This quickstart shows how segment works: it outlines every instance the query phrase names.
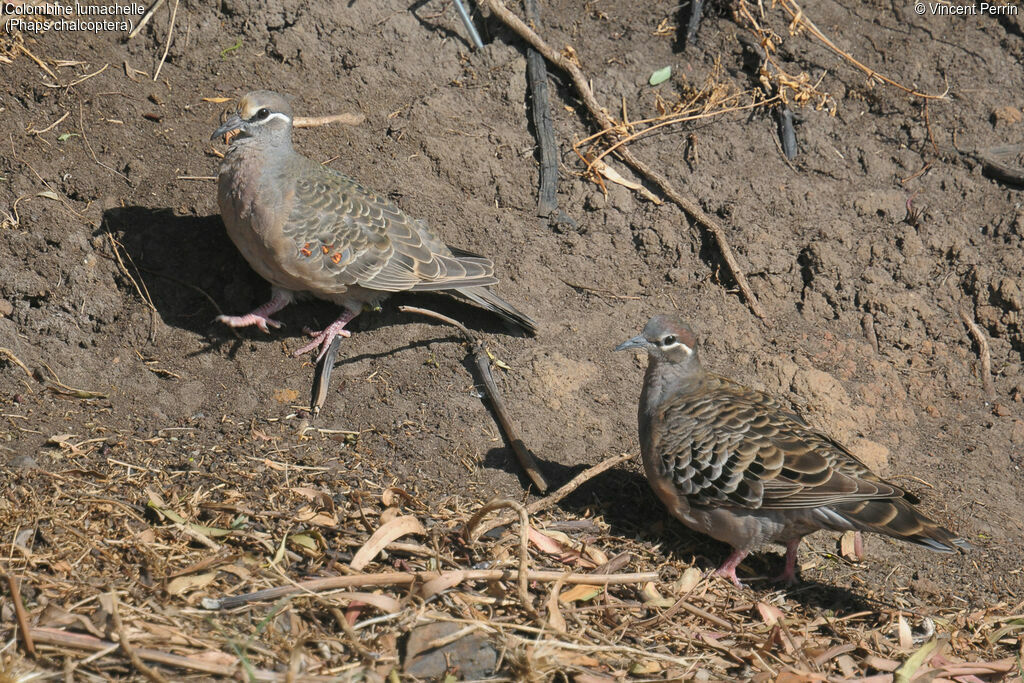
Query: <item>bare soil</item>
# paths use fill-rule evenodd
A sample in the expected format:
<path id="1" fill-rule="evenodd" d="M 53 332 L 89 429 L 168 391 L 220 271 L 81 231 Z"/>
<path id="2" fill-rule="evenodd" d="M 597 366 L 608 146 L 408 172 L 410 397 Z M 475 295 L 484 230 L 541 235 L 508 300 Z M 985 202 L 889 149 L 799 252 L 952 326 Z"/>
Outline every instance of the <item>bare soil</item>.
<path id="1" fill-rule="evenodd" d="M 464 346 L 451 328 L 396 311 L 401 303 L 437 309 L 478 330 L 509 369 L 496 375 L 522 435 L 555 486 L 605 457 L 638 449 L 635 416 L 644 360 L 610 351 L 655 313 L 676 310 L 696 327 L 708 367 L 780 397 L 922 499 L 922 507 L 969 539 L 975 550 L 950 557 L 870 536 L 864 564 L 838 561 L 834 536 L 813 536 L 801 552 L 803 595 L 833 590 L 920 607 L 981 608 L 1020 601 L 1024 585 L 1024 329 L 1024 195 L 964 152 L 1024 142 L 1024 17 L 919 17 L 910 3 L 818 3 L 809 15 L 840 47 L 902 85 L 946 98 L 925 100 L 876 83 L 806 34 L 788 35 L 786 14 L 765 8 L 781 40 L 780 59 L 793 73 L 806 72 L 836 101 L 837 111 L 796 108 L 799 155 L 789 163 L 778 148 L 776 118 L 766 110 L 723 115 L 639 139 L 630 148 L 721 222 L 768 318 L 759 322 L 738 292 L 714 244 L 672 204 L 656 205 L 622 186 L 588 180 L 571 144 L 595 132 L 563 73 L 552 72 L 553 115 L 561 154 L 559 202 L 570 223 L 536 216 L 537 158 L 526 93 L 524 43 L 495 20 L 476 15 L 487 46 L 472 50 L 452 5 L 434 2 L 185 2 L 178 7 L 166 60 L 154 80 L 172 20 L 166 7 L 131 41 L 119 33 L 1 36 L 11 61 L 0 64 L 0 210 L 0 343 L 28 369 L 0 355 L 0 535 L 6 545 L 26 528 L 36 529 L 36 551 L 75 564 L 73 575 L 117 570 L 122 586 L 161 586 L 160 556 L 139 556 L 102 542 L 103 520 L 82 527 L 98 548 L 85 558 L 58 558 L 64 527 L 49 524 L 45 510 L 99 495 L 107 478 L 132 476 L 115 499 L 145 517 L 150 494 L 223 503 L 226 491 L 266 505 L 291 487 L 402 487 L 429 508 L 456 499 L 472 506 L 497 496 L 529 501 L 518 466 L 480 396 Z M 299 438 L 314 370 L 308 359 L 291 358 L 306 326 L 323 326 L 337 313 L 327 302 L 305 302 L 282 311 L 283 331 L 231 331 L 213 321 L 218 313 L 246 313 L 270 294 L 225 235 L 214 197 L 219 145 L 208 140 L 228 102 L 257 87 L 287 92 L 298 115 L 362 112 L 363 124 L 296 130 L 298 149 L 388 195 L 454 245 L 494 258 L 502 295 L 539 321 L 539 335 L 527 338 L 481 310 L 442 295 L 400 295 L 357 319 L 341 348 L 327 404 L 313 426 L 325 430 Z M 557 50 L 571 45 L 601 102 L 616 119 L 657 116 L 657 98 L 672 103 L 710 77 L 740 91 L 757 85 L 733 15 L 714 4 L 695 43 L 684 51 L 676 32 L 656 30 L 686 23 L 678 2 L 554 2 L 543 4 L 538 32 Z M 632 534 L 664 560 L 713 567 L 728 549 L 682 528 L 656 503 L 634 461 L 591 482 L 555 512 L 598 516 L 617 534 Z M 978 323 L 990 350 L 994 397 L 985 396 L 978 354 L 960 311 Z M 781 559 L 770 550 L 745 563 L 752 574 L 774 574 Z M 31 561 L 8 545 L 5 572 Z M 672 79 L 652 88 L 650 74 L 671 64 Z M 13 45 L 17 39 L 47 70 Z"/>

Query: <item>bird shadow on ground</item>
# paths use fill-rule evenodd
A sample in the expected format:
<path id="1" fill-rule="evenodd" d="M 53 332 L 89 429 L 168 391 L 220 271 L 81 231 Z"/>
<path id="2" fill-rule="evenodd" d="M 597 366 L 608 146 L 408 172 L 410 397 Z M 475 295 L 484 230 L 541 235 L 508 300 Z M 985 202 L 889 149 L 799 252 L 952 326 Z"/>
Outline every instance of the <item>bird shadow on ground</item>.
<path id="1" fill-rule="evenodd" d="M 193 333 L 206 341 L 202 348 L 190 355 L 202 355 L 229 344 L 228 357 L 232 358 L 246 341 L 279 341 L 282 337 L 294 338 L 296 347 L 305 342 L 302 327 L 322 327 L 334 320 L 340 310 L 335 304 L 311 299 L 297 302 L 275 316 L 286 325 L 268 335 L 256 330 L 233 330 L 215 321 L 216 316 L 244 314 L 269 299 L 271 287 L 250 268 L 227 235 L 219 215 L 197 216 L 176 214 L 172 209 L 128 206 L 107 209 L 100 227 L 92 234 L 101 238 L 109 234 L 117 244 L 114 256 L 119 263 L 118 285 L 132 296 L 151 303 L 164 323 Z M 404 303 L 431 309 L 462 321 L 481 333 L 506 333 L 514 328 L 490 313 L 448 295 L 428 293 L 416 294 L 399 293 L 383 305 L 382 311 L 360 315 L 348 326 L 355 332 L 372 330 L 405 321 L 428 322 L 426 318 L 397 312 L 397 306 Z M 339 364 L 396 353 L 401 347 L 378 354 L 366 354 L 340 359 Z M 402 348 L 411 348 L 428 344 L 439 339 L 423 339 Z"/>
<path id="2" fill-rule="evenodd" d="M 665 550 L 686 562 L 692 562 L 703 571 L 713 570 L 728 556 L 730 549 L 728 545 L 692 531 L 670 516 L 651 491 L 645 477 L 638 471 L 621 466 L 599 474 L 557 504 L 558 509 L 578 514 L 585 509 L 602 516 L 609 527 L 609 535 L 663 544 Z M 786 590 L 788 597 L 815 609 L 833 610 L 837 614 L 852 613 L 877 607 L 863 596 L 846 588 L 801 577 L 799 583 Z M 766 547 L 751 554 L 740 566 L 740 578 L 748 586 L 743 589 L 763 593 L 787 588 L 771 580 L 783 569 L 783 556 Z M 530 484 L 509 447 L 491 449 L 485 456 L 484 466 L 516 474 L 525 488 Z M 586 465 L 566 466 L 556 462 L 541 460 L 539 465 L 553 491 L 587 468 Z"/>

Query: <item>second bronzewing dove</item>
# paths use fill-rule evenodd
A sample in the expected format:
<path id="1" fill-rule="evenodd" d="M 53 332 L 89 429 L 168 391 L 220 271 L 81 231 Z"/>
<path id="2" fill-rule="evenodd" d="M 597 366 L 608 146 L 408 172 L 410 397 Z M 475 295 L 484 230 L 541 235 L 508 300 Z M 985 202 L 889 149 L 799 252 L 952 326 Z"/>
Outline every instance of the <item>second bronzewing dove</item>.
<path id="1" fill-rule="evenodd" d="M 451 290 L 533 333 L 536 323 L 490 289 L 497 281 L 492 260 L 455 251 L 434 235 L 423 221 L 411 217 L 387 199 L 368 190 L 353 179 L 297 153 L 292 146 L 293 111 L 283 96 L 269 91 L 253 91 L 242 97 L 235 113 L 211 136 L 215 139 L 236 130 L 219 169 L 218 200 L 227 233 L 254 270 L 271 284 L 271 300 L 244 316 L 220 316 L 217 320 L 234 327 L 254 325 L 264 331 L 281 325 L 270 317 L 304 293 L 339 304 L 343 309 L 340 316 L 294 355 L 318 349 L 322 357 L 336 336 L 350 336 L 344 326 L 368 306 L 373 306 L 393 292 Z"/>
<path id="2" fill-rule="evenodd" d="M 786 544 L 785 569 L 779 579 L 795 581 L 796 550 L 802 537 L 820 529 L 871 531 L 946 553 L 970 545 L 917 510 L 912 495 L 875 475 L 841 444 L 808 426 L 802 419 L 782 408 L 772 397 L 706 371 L 701 365 L 694 333 L 686 324 L 672 316 L 660 315 L 650 319 L 641 334 L 619 345 L 616 350 L 645 349 L 649 358 L 639 405 L 639 436 L 646 475 L 655 493 L 675 517 L 692 529 L 731 545 L 734 550 L 717 571 L 738 586 L 736 568 L 751 550 L 767 542 Z"/>

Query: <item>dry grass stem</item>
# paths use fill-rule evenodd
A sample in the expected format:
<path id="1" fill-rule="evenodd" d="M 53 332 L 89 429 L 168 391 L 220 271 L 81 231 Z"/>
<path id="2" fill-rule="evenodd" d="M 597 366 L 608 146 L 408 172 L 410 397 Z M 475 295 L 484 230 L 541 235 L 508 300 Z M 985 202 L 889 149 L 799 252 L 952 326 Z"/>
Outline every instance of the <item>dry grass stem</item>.
<path id="1" fill-rule="evenodd" d="M 966 310 L 962 309 L 959 312 L 962 320 L 966 326 L 971 337 L 977 344 L 980 362 L 980 374 L 987 401 L 994 401 L 996 396 L 992 377 L 991 362 L 991 356 L 987 339 L 983 331 Z"/>
<path id="2" fill-rule="evenodd" d="M 167 56 L 175 28 L 176 16 L 180 0 L 175 0 L 171 15 L 169 28 L 167 37 L 165 42 L 164 49 L 154 74 L 153 81 L 157 81 L 161 70 Z"/>

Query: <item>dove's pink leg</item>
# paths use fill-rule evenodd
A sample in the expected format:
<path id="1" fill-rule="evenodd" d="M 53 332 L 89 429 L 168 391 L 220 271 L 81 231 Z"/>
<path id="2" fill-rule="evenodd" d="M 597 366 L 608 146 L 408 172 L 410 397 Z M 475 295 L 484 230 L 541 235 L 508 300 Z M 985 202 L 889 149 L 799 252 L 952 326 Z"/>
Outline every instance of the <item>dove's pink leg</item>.
<path id="1" fill-rule="evenodd" d="M 720 576 L 727 578 L 738 588 L 742 588 L 743 584 L 739 580 L 736 574 L 736 569 L 743 559 L 747 556 L 748 552 L 743 550 L 734 550 L 728 557 L 715 573 Z"/>
<path id="2" fill-rule="evenodd" d="M 289 292 L 274 289 L 272 298 L 264 304 L 246 315 L 240 316 L 219 315 L 216 320 L 232 327 L 242 327 L 256 325 L 262 332 L 269 333 L 268 325 L 277 328 L 281 327 L 282 323 L 267 317 L 279 311 L 289 304 L 294 299 Z"/>
<path id="3" fill-rule="evenodd" d="M 353 312 L 346 308 L 337 319 L 322 331 L 317 332 L 306 329 L 306 333 L 313 336 L 313 340 L 293 353 L 294 358 L 320 347 L 317 357 L 317 361 L 321 360 L 329 348 L 333 339 L 337 336 L 349 337 L 351 333 L 343 327 L 357 316 L 359 312 Z"/>
<path id="4" fill-rule="evenodd" d="M 774 579 L 778 582 L 783 582 L 789 585 L 797 583 L 796 571 L 797 551 L 801 538 L 797 538 L 788 542 L 786 546 L 785 565 L 783 572 Z"/>

